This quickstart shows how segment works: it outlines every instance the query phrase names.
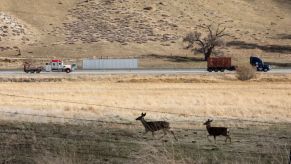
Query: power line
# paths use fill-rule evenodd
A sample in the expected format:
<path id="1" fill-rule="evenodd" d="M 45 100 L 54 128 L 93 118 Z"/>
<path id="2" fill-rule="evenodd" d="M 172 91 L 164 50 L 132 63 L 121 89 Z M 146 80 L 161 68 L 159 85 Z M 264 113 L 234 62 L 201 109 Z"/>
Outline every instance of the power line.
<path id="1" fill-rule="evenodd" d="M 16 97 L 28 99 L 40 100 L 47 101 L 59 102 L 66 103 L 82 105 L 94 106 L 101 107 L 114 108 L 126 110 L 129 110 L 143 112 L 143 111 L 155 113 L 163 113 L 168 114 L 179 115 L 186 116 L 185 114 L 173 112 L 167 112 L 151 110 L 139 108 L 122 107 L 107 105 L 99 104 L 87 103 L 81 102 L 77 102 L 65 100 L 61 100 L 51 99 L 35 97 L 26 96 L 16 95 L 12 94 L 0 93 L 0 95 L 12 97 Z M 187 116 L 197 116 L 195 115 L 187 114 L 189 115 Z"/>

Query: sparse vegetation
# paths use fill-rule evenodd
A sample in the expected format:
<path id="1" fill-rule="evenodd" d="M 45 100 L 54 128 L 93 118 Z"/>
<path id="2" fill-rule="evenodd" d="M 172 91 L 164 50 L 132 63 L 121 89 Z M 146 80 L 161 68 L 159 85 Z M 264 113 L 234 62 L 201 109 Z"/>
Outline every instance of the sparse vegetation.
<path id="1" fill-rule="evenodd" d="M 256 71 L 257 73 L 256 69 L 249 64 L 242 64 L 244 65 L 239 65 L 236 71 L 237 75 L 237 78 L 242 81 L 250 80 L 256 77 Z"/>
<path id="2" fill-rule="evenodd" d="M 80 123 L 79 125 L 46 123 L 5 122 L 1 121 L 0 124 L 1 151 L 0 158 L 0 163 L 26 163 L 49 164 L 55 163 L 66 164 L 93 163 L 151 163 L 156 164 L 163 163 L 167 164 L 180 163 L 253 163 L 266 163 L 270 162 L 287 163 L 289 154 L 288 147 L 290 144 L 290 124 L 279 124 L 275 125 L 267 124 L 257 124 L 241 121 L 239 125 L 234 121 L 219 121 L 220 124 L 231 125 L 233 138 L 233 144 L 224 144 L 223 138 L 217 137 L 218 142 L 216 144 L 207 142 L 207 134 L 205 127 L 201 126 L 202 122 L 196 121 L 192 121 L 185 125 L 175 122 L 175 129 L 178 133 L 179 143 L 167 135 L 163 140 L 155 139 L 151 137 L 143 137 L 141 127 L 141 125 L 126 125 L 94 123 Z M 156 134 L 162 136 L 162 132 Z"/>
<path id="3" fill-rule="evenodd" d="M 210 0 L 185 1 L 181 0 L 163 0 L 155 2 L 124 0 L 120 1 L 114 0 L 101 0 L 97 1 L 91 0 L 46 0 L 39 1 L 31 0 L 22 1 L 16 0 L 1 0 L 0 3 L 2 32 L 0 31 L 0 42 L 0 69 L 7 69 L 22 68 L 22 62 L 17 60 L 32 58 L 36 64 L 41 58 L 44 62 L 54 58 L 66 59 L 95 58 L 103 56 L 117 58 L 140 57 L 141 68 L 205 68 L 205 63 L 201 61 L 202 55 L 196 56 L 199 60 L 193 59 L 190 50 L 181 49 L 182 39 L 187 33 L 195 31 L 200 32 L 201 28 L 195 25 L 208 25 L 215 21 L 227 24 L 227 33 L 231 35 L 225 41 L 227 46 L 219 50 L 223 54 L 239 58 L 253 54 L 262 54 L 266 62 L 272 62 L 272 65 L 287 66 L 291 63 L 290 52 L 290 28 L 291 24 L 290 5 L 287 1 L 262 0 L 254 1 L 238 0 L 234 1 L 214 2 Z M 156 54 L 163 57 L 152 58 L 151 54 Z M 16 62 L 2 61 L 6 58 Z M 151 11 L 143 9 L 147 7 L 152 7 Z M 55 12 L 49 12 L 52 7 Z M 186 60 L 179 60 L 179 58 L 186 58 Z M 19 48 L 22 52 L 19 57 Z M 171 57 L 177 55 L 177 59 Z"/>
<path id="4" fill-rule="evenodd" d="M 235 74 L 224 74 L 215 76 L 193 75 L 184 75 L 180 76 L 170 75 L 156 76 L 116 75 L 100 76 L 68 77 L 60 81 L 54 81 L 52 76 L 48 82 L 39 80 L 7 82 L 0 82 L 0 106 L 1 120 L 7 121 L 0 121 L 0 138 L 2 142 L 0 149 L 0 162 L 13 163 L 108 163 L 204 163 L 263 163 L 273 161 L 280 163 L 286 163 L 288 156 L 287 149 L 291 142 L 290 120 L 291 108 L 290 99 L 291 79 L 290 75 L 273 75 L 263 76 L 248 83 L 243 83 L 236 79 Z M 160 140 L 158 139 L 164 132 L 156 132 L 157 140 L 150 135 L 143 135 L 144 127 L 134 119 L 141 113 L 137 109 L 147 110 L 151 116 L 149 121 L 160 120 L 171 122 L 171 127 L 179 141 L 177 141 L 169 134 Z M 231 128 L 232 143 L 224 144 L 225 137 L 217 137 L 217 144 L 207 141 L 207 132 L 203 123 L 209 116 L 216 120 L 213 126 Z M 31 78 L 47 77 L 45 75 L 24 75 Z"/>

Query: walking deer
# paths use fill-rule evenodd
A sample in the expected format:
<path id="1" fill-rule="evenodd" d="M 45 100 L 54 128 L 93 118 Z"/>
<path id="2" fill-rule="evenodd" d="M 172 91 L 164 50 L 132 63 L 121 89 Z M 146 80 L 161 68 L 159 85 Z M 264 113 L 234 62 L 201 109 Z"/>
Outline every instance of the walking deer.
<path id="1" fill-rule="evenodd" d="M 137 119 L 136 117 L 136 120 L 140 120 L 143 125 L 145 129 L 144 135 L 145 134 L 150 131 L 151 133 L 152 131 L 152 135 L 154 138 L 154 132 L 156 131 L 163 130 L 164 134 L 160 139 L 164 137 L 166 134 L 167 136 L 167 132 L 170 132 L 174 137 L 176 141 L 177 139 L 173 131 L 171 130 L 170 129 L 169 122 L 163 121 L 159 121 L 149 122 L 145 121 L 144 117 L 146 116 L 146 113 L 142 113 Z"/>
<path id="2" fill-rule="evenodd" d="M 206 128 L 209 134 L 207 137 L 208 138 L 210 137 L 208 136 L 213 136 L 216 144 L 216 136 L 220 136 L 221 135 L 226 137 L 225 141 L 226 143 L 228 138 L 231 143 L 231 137 L 229 135 L 229 129 L 225 127 L 211 127 L 211 122 L 214 121 L 209 119 L 202 125 L 206 125 Z"/>

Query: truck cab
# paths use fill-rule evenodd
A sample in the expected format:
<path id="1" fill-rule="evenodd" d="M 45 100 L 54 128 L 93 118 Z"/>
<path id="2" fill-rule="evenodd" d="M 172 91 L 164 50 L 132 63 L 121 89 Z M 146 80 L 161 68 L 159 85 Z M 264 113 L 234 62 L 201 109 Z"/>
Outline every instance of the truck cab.
<path id="1" fill-rule="evenodd" d="M 51 62 L 50 63 L 46 63 L 46 64 L 45 68 L 46 72 L 56 71 L 57 72 L 64 72 L 69 73 L 73 71 L 74 69 L 75 71 L 75 66 L 71 65 L 64 65 L 64 63 L 60 60 L 51 60 Z"/>
<path id="2" fill-rule="evenodd" d="M 270 70 L 271 70 L 271 69 L 270 65 L 266 64 L 264 64 L 264 63 L 261 59 L 257 57 L 251 56 L 250 59 L 250 63 L 251 65 L 256 67 L 257 71 L 262 71 L 266 72 Z"/>

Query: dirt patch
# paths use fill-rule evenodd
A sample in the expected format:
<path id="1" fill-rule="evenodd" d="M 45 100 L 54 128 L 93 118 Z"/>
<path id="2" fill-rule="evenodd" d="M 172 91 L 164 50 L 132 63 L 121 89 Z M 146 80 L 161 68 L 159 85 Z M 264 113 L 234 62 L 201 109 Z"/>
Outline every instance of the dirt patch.
<path id="1" fill-rule="evenodd" d="M 39 73 L 41 74 L 34 74 L 12 75 L 14 76 L 8 75 L 0 75 L 0 82 L 19 82 L 17 83 L 26 82 L 100 82 L 123 83 L 224 83 L 233 82 L 238 83 L 240 82 L 237 78 L 235 74 L 228 73 L 218 74 L 198 74 L 190 75 L 192 74 L 176 75 L 125 75 L 78 75 L 68 74 L 60 73 L 57 75 L 45 74 Z M 256 73 L 256 78 L 252 79 L 246 82 L 267 82 L 272 83 L 272 82 L 276 83 L 281 82 L 291 82 L 291 75 L 287 74 L 274 74 Z"/>
<path id="2" fill-rule="evenodd" d="M 28 78 L 30 77 L 24 78 L 4 78 L 0 77 L 0 82 L 19 82 L 17 83 L 21 82 L 19 83 L 26 82 L 60 82 L 64 80 L 63 78 Z"/>

